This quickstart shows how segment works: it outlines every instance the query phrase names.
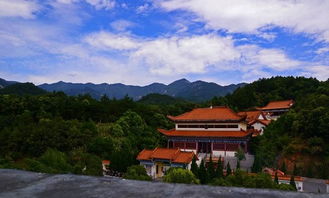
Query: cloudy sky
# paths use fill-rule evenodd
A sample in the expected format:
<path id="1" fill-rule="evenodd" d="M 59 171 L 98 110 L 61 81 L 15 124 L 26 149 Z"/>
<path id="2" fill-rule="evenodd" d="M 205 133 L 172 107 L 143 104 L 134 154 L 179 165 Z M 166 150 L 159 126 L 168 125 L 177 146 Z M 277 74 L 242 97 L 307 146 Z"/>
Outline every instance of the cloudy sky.
<path id="1" fill-rule="evenodd" d="M 154 82 L 168 83 L 181 78 L 210 81 L 225 85 L 232 83 L 250 82 L 259 78 L 279 75 L 310 76 L 325 80 L 329 78 L 329 0 L 161 0 L 0 0 L 0 77 L 8 80 L 27 81 L 38 84 L 46 82 L 68 81 L 72 82 L 117 83 L 144 85 Z"/>

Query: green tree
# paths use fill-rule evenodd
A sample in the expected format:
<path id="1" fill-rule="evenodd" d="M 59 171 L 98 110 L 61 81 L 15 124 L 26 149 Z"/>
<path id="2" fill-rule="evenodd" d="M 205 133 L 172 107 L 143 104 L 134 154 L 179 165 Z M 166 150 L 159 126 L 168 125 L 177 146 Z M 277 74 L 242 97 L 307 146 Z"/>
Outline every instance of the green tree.
<path id="1" fill-rule="evenodd" d="M 208 183 L 208 176 L 207 171 L 206 169 L 204 160 L 202 158 L 201 163 L 199 169 L 198 176 L 201 184 L 205 184 Z"/>
<path id="2" fill-rule="evenodd" d="M 290 184 L 296 191 L 296 184 L 294 179 L 294 175 L 292 175 L 290 179 Z"/>
<path id="3" fill-rule="evenodd" d="M 226 168 L 226 176 L 228 176 L 232 174 L 232 170 L 231 169 L 230 164 L 228 161 Z"/>
<path id="4" fill-rule="evenodd" d="M 275 177 L 274 181 L 276 184 L 280 184 L 279 183 L 277 172 L 275 172 Z"/>
<path id="5" fill-rule="evenodd" d="M 199 172 L 198 166 L 196 162 L 196 158 L 197 159 L 195 155 L 192 160 L 191 166 L 191 170 L 193 174 L 197 177 L 198 177 L 198 170 Z"/>
<path id="6" fill-rule="evenodd" d="M 215 173 L 215 169 L 214 165 L 211 154 L 210 156 L 210 159 L 209 160 L 207 169 L 207 173 L 209 177 L 209 179 L 210 181 L 216 177 Z"/>
<path id="7" fill-rule="evenodd" d="M 236 169 L 240 169 L 240 160 L 238 160 L 237 163 Z"/>
<path id="8" fill-rule="evenodd" d="M 215 174 L 216 174 L 216 178 L 222 178 L 223 176 L 223 164 L 221 159 L 221 155 L 218 160 L 217 166 Z"/>

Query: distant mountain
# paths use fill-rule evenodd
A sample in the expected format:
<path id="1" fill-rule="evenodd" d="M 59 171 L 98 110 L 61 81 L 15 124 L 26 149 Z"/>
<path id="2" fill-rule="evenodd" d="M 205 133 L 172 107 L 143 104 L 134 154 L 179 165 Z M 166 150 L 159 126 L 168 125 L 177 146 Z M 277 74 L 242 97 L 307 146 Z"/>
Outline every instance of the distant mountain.
<path id="1" fill-rule="evenodd" d="M 227 94 L 232 92 L 239 87 L 243 87 L 247 83 L 234 84 L 226 86 L 221 86 L 215 83 L 211 83 L 202 81 L 191 82 L 185 79 L 181 79 L 174 82 L 168 85 L 163 84 L 159 83 L 153 83 L 149 85 L 145 86 L 139 86 L 125 85 L 120 83 L 114 84 L 107 84 L 105 83 L 101 84 L 85 83 L 87 84 L 77 83 L 68 83 L 60 81 L 56 83 L 50 84 L 45 84 L 39 85 L 39 87 L 50 92 L 55 91 L 62 91 L 67 94 L 70 95 L 89 94 L 93 97 L 99 99 L 102 95 L 106 95 L 111 98 L 115 98 L 119 99 L 125 97 L 127 95 L 135 100 L 140 100 L 142 97 L 152 93 L 162 94 L 185 99 L 185 100 L 194 101 L 198 102 L 208 100 L 215 96 L 223 96 Z"/>
<path id="2" fill-rule="evenodd" d="M 48 92 L 38 87 L 31 83 L 14 83 L 16 84 L 11 84 L 1 89 L 0 90 L 0 94 L 6 94 L 23 95 L 39 95 L 47 93 Z"/>
<path id="3" fill-rule="evenodd" d="M 7 81 L 1 78 L 0 79 L 0 89 L 6 87 L 6 86 L 11 85 L 19 82 L 11 81 Z"/>

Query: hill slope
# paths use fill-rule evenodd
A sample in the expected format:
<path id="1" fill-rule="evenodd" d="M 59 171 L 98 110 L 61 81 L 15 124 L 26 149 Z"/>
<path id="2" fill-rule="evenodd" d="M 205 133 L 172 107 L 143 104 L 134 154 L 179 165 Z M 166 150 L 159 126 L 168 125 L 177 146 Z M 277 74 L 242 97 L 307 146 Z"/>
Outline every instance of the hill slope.
<path id="1" fill-rule="evenodd" d="M 4 79 L 0 78 L 0 88 L 3 88 L 9 85 L 11 85 L 19 82 L 12 81 L 8 81 Z"/>
<path id="2" fill-rule="evenodd" d="M 186 102 L 185 100 L 173 97 L 166 95 L 159 94 L 153 93 L 155 94 L 149 94 L 145 96 L 142 97 L 138 102 L 145 104 L 161 104 L 159 105 L 168 104 L 174 104 Z"/>

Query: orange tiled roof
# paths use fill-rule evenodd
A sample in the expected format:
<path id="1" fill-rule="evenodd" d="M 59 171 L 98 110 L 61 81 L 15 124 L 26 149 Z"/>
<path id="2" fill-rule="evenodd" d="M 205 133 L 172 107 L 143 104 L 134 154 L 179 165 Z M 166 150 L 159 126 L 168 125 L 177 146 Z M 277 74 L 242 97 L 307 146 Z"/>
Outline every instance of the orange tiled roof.
<path id="1" fill-rule="evenodd" d="M 264 107 L 259 108 L 257 109 L 262 110 L 279 109 L 286 109 L 291 108 L 291 107 L 294 103 L 294 101 L 292 100 L 286 100 L 282 101 L 274 101 L 270 102 Z"/>
<path id="2" fill-rule="evenodd" d="M 178 157 L 177 155 L 176 159 L 173 160 L 174 163 L 190 163 L 192 160 L 195 154 L 192 152 L 184 152 L 180 151 Z"/>
<path id="3" fill-rule="evenodd" d="M 147 150 L 145 149 L 140 152 L 137 157 L 137 160 L 146 160 L 159 159 L 163 159 L 171 161 L 175 163 L 182 163 L 186 164 L 190 163 L 195 155 L 193 152 L 188 152 L 182 151 L 178 148 L 176 149 L 160 148 L 156 148 L 153 150 Z"/>
<path id="4" fill-rule="evenodd" d="M 278 176 L 278 180 L 281 180 L 290 181 L 291 177 L 291 175 L 286 175 L 284 176 Z M 298 176 L 294 176 L 294 180 L 297 181 L 303 181 L 304 179 L 302 177 Z M 274 177 L 276 176 L 272 176 L 272 179 L 276 178 Z"/>
<path id="5" fill-rule="evenodd" d="M 270 124 L 271 120 L 262 120 L 256 119 L 258 120 L 254 120 L 248 123 L 250 125 L 254 124 L 254 123 L 258 122 L 266 126 L 268 126 Z"/>
<path id="6" fill-rule="evenodd" d="M 327 179 L 326 184 L 329 184 L 329 180 L 328 181 Z"/>
<path id="7" fill-rule="evenodd" d="M 158 129 L 159 132 L 167 136 L 172 136 L 185 137 L 189 136 L 194 137 L 226 137 L 239 138 L 248 136 L 252 132 L 242 131 L 244 130 L 238 131 L 193 131 L 195 130 L 188 131 L 184 131 L 180 130 L 178 131 L 174 129 L 170 130 Z"/>
<path id="8" fill-rule="evenodd" d="M 174 121 L 225 121 L 239 121 L 245 118 L 243 117 L 245 116 L 240 116 L 228 107 L 220 106 L 220 107 L 200 108 L 195 109 L 189 112 L 176 116 L 168 116 L 168 118 Z"/>
<path id="9" fill-rule="evenodd" d="M 150 156 L 151 158 L 166 159 L 172 160 L 179 154 L 180 150 L 178 149 L 159 148 L 155 148 L 151 156 Z"/>
<path id="10" fill-rule="evenodd" d="M 154 150 L 147 150 L 146 149 L 142 150 L 139 154 L 138 153 L 137 160 L 149 160 L 151 155 L 152 155 L 153 151 Z"/>
<path id="11" fill-rule="evenodd" d="M 265 119 L 266 119 L 262 112 L 258 110 L 256 111 L 249 111 L 239 112 L 238 115 L 241 116 L 246 116 L 246 121 L 250 122 L 258 119 L 258 117 L 262 114 L 264 118 Z"/>
<path id="12" fill-rule="evenodd" d="M 110 161 L 108 160 L 102 160 L 102 164 L 107 165 L 111 164 L 110 163 Z"/>

